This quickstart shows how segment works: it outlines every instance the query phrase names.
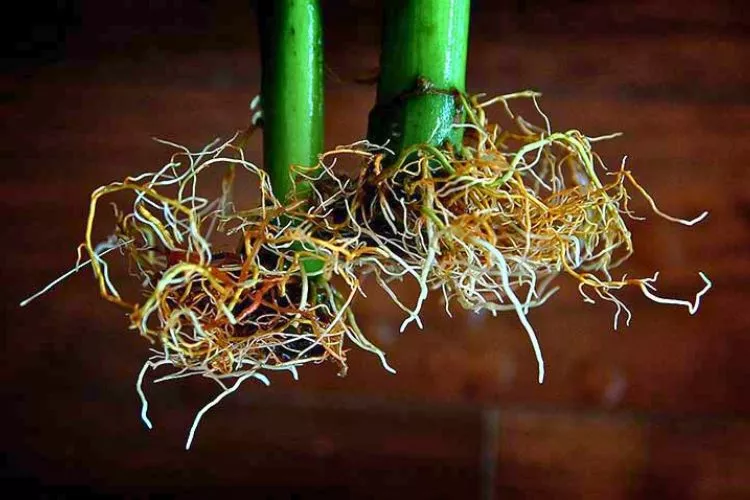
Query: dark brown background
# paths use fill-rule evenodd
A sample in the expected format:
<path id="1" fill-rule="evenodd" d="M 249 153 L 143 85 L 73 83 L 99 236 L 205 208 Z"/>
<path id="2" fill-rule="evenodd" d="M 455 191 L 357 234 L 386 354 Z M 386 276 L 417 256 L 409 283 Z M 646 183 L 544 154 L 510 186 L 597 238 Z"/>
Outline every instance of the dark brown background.
<path id="1" fill-rule="evenodd" d="M 533 353 L 514 315 L 492 318 L 462 314 L 449 321 L 436 300 L 425 309 L 426 330 L 396 334 L 403 315 L 376 292 L 357 306 L 364 330 L 387 350 L 399 375 L 387 375 L 372 356 L 353 352 L 349 378 L 337 378 L 333 366 L 307 367 L 296 384 L 285 374 L 274 375 L 271 389 L 250 382 L 206 416 L 190 453 L 181 449 L 194 413 L 215 394 L 213 385 L 199 379 L 148 387 L 155 429 L 150 433 L 141 425 L 134 381 L 146 353 L 147 344 L 127 329 L 122 312 L 99 300 L 89 273 L 85 271 L 27 309 L 18 309 L 18 301 L 70 266 L 81 237 L 89 192 L 98 185 L 162 165 L 170 151 L 148 140 L 154 135 L 197 147 L 219 134 L 226 137 L 248 121 L 247 104 L 258 90 L 259 74 L 254 18 L 244 2 L 128 2 L 128 6 L 89 1 L 34 5 L 10 20 L 16 42 L 8 47 L 2 79 L 2 181 L 0 185 L 4 333 L 3 476 L 25 495 L 95 493 L 142 495 L 151 492 L 197 496 L 240 492 L 250 498 L 273 496 L 379 497 L 514 498 L 736 498 L 750 496 L 750 401 L 747 397 L 750 347 L 750 70 L 749 17 L 741 2 L 617 2 L 606 4 L 580 1 L 474 2 L 468 79 L 470 90 L 499 94 L 530 87 L 544 91 L 543 106 L 557 128 L 576 127 L 593 136 L 619 130 L 626 136 L 601 147 L 613 166 L 626 153 L 638 176 L 667 212 L 688 217 L 708 208 L 709 220 L 690 229 L 651 217 L 641 199 L 635 205 L 650 221 L 632 224 L 637 253 L 626 269 L 642 276 L 662 269 L 662 293 L 687 297 L 701 286 L 696 272 L 703 269 L 716 284 L 698 313 L 651 303 L 634 291 L 621 294 L 636 314 L 631 328 L 612 332 L 612 307 L 584 305 L 569 282 L 551 303 L 531 313 L 547 359 L 547 382 L 537 386 Z M 375 88 L 352 82 L 376 73 L 379 36 L 379 10 L 368 1 L 326 2 L 327 141 L 330 146 L 362 138 Z M 261 160 L 256 139 L 252 155 Z"/>

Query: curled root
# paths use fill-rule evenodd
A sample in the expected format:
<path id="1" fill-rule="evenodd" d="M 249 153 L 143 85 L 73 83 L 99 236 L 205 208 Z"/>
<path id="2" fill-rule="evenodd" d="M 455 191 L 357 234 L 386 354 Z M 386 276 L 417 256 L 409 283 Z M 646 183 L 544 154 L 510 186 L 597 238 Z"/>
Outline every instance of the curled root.
<path id="1" fill-rule="evenodd" d="M 479 97 L 460 96 L 467 119 L 461 148 L 418 145 L 407 149 L 395 158 L 389 151 L 364 142 L 325 153 L 311 180 L 315 187 L 308 219 L 315 223 L 319 234 L 330 236 L 346 234 L 373 247 L 358 262 L 360 273 L 373 273 L 381 286 L 407 314 L 402 330 L 412 321 L 422 326 L 418 315 L 430 290 L 441 289 L 449 315 L 452 301 L 469 310 L 515 311 L 531 340 L 539 365 L 539 382 L 543 380 L 544 368 L 537 337 L 526 316 L 530 308 L 543 304 L 557 289 L 550 287 L 554 277 L 564 273 L 577 281 L 585 301 L 592 302 L 591 293 L 616 305 L 615 326 L 622 310 L 630 317 L 629 309 L 612 293 L 625 286 L 638 286 L 648 298 L 664 303 L 693 305 L 684 301 L 657 298 L 651 291 L 653 278 L 614 279 L 610 272 L 633 254 L 633 243 L 624 218 L 636 218 L 629 207 L 628 184 L 645 197 L 657 215 L 689 226 L 705 218 L 706 213 L 692 220 L 677 219 L 661 212 L 623 163 L 617 171 L 607 172 L 600 157 L 592 150 L 595 142 L 616 136 L 589 138 L 578 131 L 552 132 L 548 118 L 539 109 L 535 92 L 521 92 L 484 101 Z M 406 277 L 416 280 L 421 290 L 416 304 L 405 305 L 388 283 Z M 512 113 L 509 102 L 520 99 L 530 99 L 546 125 L 543 129 Z M 354 154 L 364 164 L 356 180 L 339 175 L 332 168 L 335 161 Z M 504 105 L 507 124 L 489 123 L 484 109 L 495 102 Z"/>
<path id="2" fill-rule="evenodd" d="M 665 215 L 624 164 L 610 172 L 593 149 L 595 142 L 616 136 L 588 137 L 576 130 L 556 133 L 538 106 L 536 93 L 528 91 L 483 100 L 482 96 L 456 95 L 465 116 L 461 146 L 413 145 L 396 155 L 385 147 L 363 141 L 324 153 L 314 168 L 291 167 L 299 188 L 286 204 L 275 198 L 266 173 L 244 158 L 239 135 L 224 143 L 213 143 L 195 154 L 180 145 L 161 141 L 179 150 L 162 169 L 103 186 L 92 193 L 89 216 L 77 266 L 24 304 L 90 262 L 103 297 L 127 310 L 131 328 L 156 344 L 138 379 L 138 392 L 144 402 L 142 419 L 151 428 L 142 384 L 147 370 L 170 365 L 174 371 L 158 380 L 200 375 L 216 380 L 223 391 L 198 413 L 188 439 L 188 448 L 203 414 L 251 377 L 269 384 L 265 372 L 288 369 L 296 379 L 299 365 L 332 361 L 346 374 L 346 341 L 377 355 L 390 372 L 384 353 L 361 334 L 350 306 L 360 291 L 359 277 L 369 273 L 406 314 L 401 330 L 413 321 L 421 327 L 420 311 L 430 292 L 440 289 L 448 315 L 453 302 L 470 311 L 514 311 L 530 339 L 538 362 L 540 384 L 545 376 L 541 348 L 527 316 L 530 308 L 543 304 L 556 290 L 553 279 L 561 274 L 574 278 L 586 303 L 597 297 L 616 304 L 615 329 L 623 311 L 630 321 L 630 312 L 614 292 L 631 285 L 655 302 L 685 306 L 693 314 L 712 282 L 701 272 L 705 285 L 693 302 L 662 297 L 654 293 L 656 276 L 645 278 L 614 278 L 611 273 L 634 252 L 626 218 L 636 218 L 628 205 L 630 187 L 643 196 L 658 216 L 687 225 L 698 223 L 707 213 L 689 221 Z M 116 229 L 103 243 L 93 243 L 99 205 L 103 198 L 118 199 L 130 193 L 133 203 L 125 208 L 113 203 Z M 107 261 L 115 251 L 126 256 L 131 274 L 140 282 L 141 296 L 125 299 Z M 241 176 L 258 182 L 260 201 L 256 207 L 240 210 L 233 201 L 234 180 Z M 510 102 L 529 100 L 545 123 L 542 128 L 511 112 Z M 421 289 L 415 304 L 405 304 L 391 284 L 404 279 L 413 279 Z M 213 200 L 205 197 L 205 172 L 224 171 L 219 194 Z M 360 171 L 352 178 L 335 171 L 336 162 L 353 158 Z M 497 103 L 506 111 L 501 123 L 490 123 L 484 110 Z M 84 249 L 91 259 L 82 263 Z"/>

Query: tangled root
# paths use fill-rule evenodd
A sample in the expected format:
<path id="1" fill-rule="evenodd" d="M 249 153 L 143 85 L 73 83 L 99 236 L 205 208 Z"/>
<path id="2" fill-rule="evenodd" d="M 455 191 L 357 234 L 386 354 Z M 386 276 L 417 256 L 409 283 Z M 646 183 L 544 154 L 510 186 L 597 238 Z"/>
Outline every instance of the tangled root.
<path id="1" fill-rule="evenodd" d="M 592 302 L 591 293 L 616 305 L 615 329 L 622 311 L 630 321 L 630 311 L 612 292 L 627 286 L 637 286 L 652 300 L 688 306 L 692 313 L 711 283 L 700 273 L 706 284 L 694 303 L 655 296 L 652 278 L 615 279 L 610 272 L 633 254 L 632 240 L 624 218 L 636 218 L 629 208 L 628 185 L 644 196 L 659 216 L 691 226 L 706 217 L 707 212 L 692 220 L 675 219 L 661 212 L 623 163 L 617 171 L 609 172 L 591 146 L 597 141 L 618 135 L 590 139 L 577 130 L 553 132 L 545 115 L 538 108 L 535 92 L 523 92 L 482 101 L 480 96 L 460 96 L 467 119 L 461 150 L 421 144 L 407 149 L 394 159 L 391 152 L 364 142 L 323 154 L 314 185 L 328 187 L 316 190 L 311 206 L 318 207 L 315 219 L 322 235 L 351 234 L 382 251 L 359 261 L 361 273 L 369 272 L 408 315 L 400 330 L 413 321 L 422 326 L 418 315 L 430 290 L 441 289 L 448 315 L 452 301 L 471 311 L 514 311 L 528 334 L 538 360 L 540 383 L 545 375 L 540 346 L 527 316 L 529 308 L 541 305 L 558 289 L 550 287 L 555 276 L 566 273 L 577 281 L 585 301 Z M 364 165 L 356 181 L 336 174 L 329 159 L 348 155 L 360 156 Z M 388 283 L 409 276 L 418 282 L 421 292 L 415 305 L 405 305 Z M 530 99 L 547 126 L 543 129 L 513 114 L 508 103 L 515 99 Z M 484 109 L 497 102 L 505 108 L 507 126 L 488 122 Z M 596 171 L 605 171 L 604 181 Z"/>
<path id="2" fill-rule="evenodd" d="M 85 241 L 80 249 L 87 251 L 103 297 L 127 310 L 131 327 L 157 345 L 139 377 L 138 389 L 144 401 L 144 420 L 150 428 L 141 384 L 148 368 L 173 366 L 174 372 L 157 380 L 164 380 L 201 375 L 215 380 L 223 389 L 219 399 L 236 389 L 242 381 L 252 377 L 268 383 L 265 370 L 290 370 L 296 379 L 298 365 L 331 361 L 338 365 L 341 376 L 347 372 L 345 343 L 347 339 L 379 356 L 386 369 L 394 371 L 386 364 L 384 354 L 361 334 L 350 308 L 359 283 L 347 260 L 354 261 L 360 252 L 348 241 L 315 239 L 299 216 L 305 212 L 293 204 L 285 207 L 273 196 L 266 173 L 244 159 L 244 155 L 232 140 L 219 145 L 213 144 L 196 154 L 169 142 L 180 150 L 160 171 L 129 178 L 97 189 L 92 195 Z M 113 203 L 116 225 L 114 233 L 103 243 L 94 246 L 93 237 L 100 200 L 123 191 L 131 193 L 135 201 L 126 212 Z M 140 282 L 143 301 L 126 301 L 113 281 L 105 255 L 116 248 L 127 256 L 131 274 Z M 231 197 L 237 169 L 256 178 L 260 187 L 261 203 L 256 209 L 238 211 Z M 199 182 L 204 171 L 220 168 L 225 169 L 220 196 L 212 202 L 200 196 Z M 347 288 L 343 294 L 328 281 L 334 276 L 341 277 Z M 236 377 L 235 385 L 228 387 L 223 380 Z M 307 267 L 315 268 L 312 276 Z"/>
<path id="3" fill-rule="evenodd" d="M 395 155 L 392 150 L 364 141 L 324 153 L 314 168 L 292 167 L 303 187 L 284 205 L 273 196 L 267 174 L 246 159 L 235 137 L 227 143 L 213 143 L 197 153 L 164 141 L 179 150 L 162 169 L 99 188 L 92 194 L 85 241 L 79 248 L 79 263 L 70 274 L 90 262 L 103 297 L 127 310 L 131 327 L 156 345 L 138 378 L 137 387 L 143 401 L 143 421 L 151 427 L 142 385 L 147 369 L 170 365 L 174 371 L 158 380 L 200 375 L 216 380 L 223 391 L 198 413 L 188 438 L 188 448 L 203 414 L 251 377 L 268 384 L 267 371 L 289 370 L 296 379 L 298 365 L 331 361 L 346 374 L 346 341 L 377 355 L 388 371 L 385 355 L 360 332 L 350 307 L 360 290 L 359 277 L 369 273 L 407 315 L 400 329 L 415 321 L 421 328 L 420 312 L 429 292 L 440 289 L 449 315 L 452 302 L 470 311 L 514 311 L 529 337 L 538 361 L 540 384 L 545 376 L 541 349 L 527 315 L 530 308 L 543 304 L 557 289 L 551 285 L 560 273 L 574 278 L 586 303 L 597 297 L 615 304 L 614 327 L 623 312 L 630 321 L 630 311 L 613 293 L 626 286 L 637 286 L 651 301 L 686 306 L 693 314 L 712 283 L 700 272 L 705 285 L 692 302 L 657 296 L 654 285 L 658 274 L 648 278 L 614 278 L 611 272 L 634 252 L 625 218 L 636 218 L 628 206 L 631 188 L 643 195 L 658 216 L 687 225 L 698 223 L 707 213 L 689 221 L 665 215 L 624 165 L 610 172 L 591 146 L 598 141 L 616 136 L 591 138 L 576 130 L 555 133 L 535 101 L 540 94 L 527 91 L 484 100 L 482 96 L 457 95 L 466 117 L 461 147 L 415 145 Z M 115 231 L 104 243 L 93 244 L 99 201 L 122 192 L 131 193 L 134 202 L 125 210 L 114 204 Z M 131 274 L 139 280 L 142 300 L 124 299 L 112 278 L 106 256 L 116 250 L 127 256 Z M 256 207 L 240 211 L 232 200 L 237 175 L 257 180 L 261 203 Z M 538 127 L 511 112 L 510 103 L 521 98 L 532 102 L 546 126 Z M 224 169 L 219 196 L 211 201 L 202 194 L 204 172 Z M 391 283 L 409 278 L 419 283 L 420 291 L 416 304 L 405 304 Z M 350 178 L 336 171 L 335 162 L 352 157 L 359 166 L 359 174 Z M 489 123 L 484 110 L 492 104 L 501 104 L 506 112 L 502 123 Z M 331 284 L 333 277 L 343 284 L 342 292 Z M 57 280 L 22 305 L 56 285 Z M 85 249 L 91 261 L 80 262 Z"/>

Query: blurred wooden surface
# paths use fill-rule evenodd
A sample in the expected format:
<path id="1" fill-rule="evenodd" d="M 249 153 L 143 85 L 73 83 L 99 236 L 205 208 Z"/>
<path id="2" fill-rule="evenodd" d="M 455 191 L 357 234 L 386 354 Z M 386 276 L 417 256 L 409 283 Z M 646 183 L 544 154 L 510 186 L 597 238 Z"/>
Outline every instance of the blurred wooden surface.
<path id="1" fill-rule="evenodd" d="M 209 382 L 196 380 L 147 387 L 155 429 L 150 433 L 141 426 L 134 382 L 148 346 L 126 328 L 121 312 L 99 300 L 89 274 L 83 273 L 24 310 L 16 303 L 70 266 L 82 232 L 89 192 L 101 184 L 163 164 L 170 151 L 148 139 L 154 135 L 197 147 L 218 135 L 227 136 L 248 121 L 247 106 L 259 84 L 254 19 L 239 0 L 214 8 L 200 2 L 178 8 L 170 2 L 135 2 L 133 7 L 76 2 L 66 42 L 45 60 L 16 60 L 0 80 L 2 121 L 0 201 L 4 215 L 0 236 L 6 247 L 2 269 L 4 328 L 3 476 L 32 496 L 48 493 L 162 494 L 196 497 L 235 492 L 251 497 L 325 497 L 512 498 L 747 498 L 750 494 L 750 364 L 750 167 L 750 23 L 741 2 L 708 2 L 683 8 L 672 2 L 519 2 L 513 3 L 475 2 L 468 82 L 471 90 L 498 94 L 531 87 L 545 92 L 542 104 L 556 128 L 579 128 L 591 136 L 622 130 L 624 137 L 601 146 L 607 161 L 615 166 L 626 153 L 635 172 L 666 211 L 688 217 L 709 209 L 708 221 L 689 229 L 651 217 L 640 199 L 634 205 L 650 222 L 632 224 L 636 253 L 626 270 L 644 276 L 661 269 L 660 291 L 689 298 L 701 285 L 696 271 L 705 271 L 715 283 L 698 314 L 651 303 L 633 291 L 621 294 L 636 314 L 631 327 L 612 332 L 612 308 L 584 305 L 569 282 L 549 304 L 531 313 L 547 360 L 547 381 L 538 386 L 533 353 L 513 314 L 494 318 L 459 312 L 449 321 L 437 300 L 425 308 L 426 330 L 397 334 L 402 315 L 375 290 L 357 306 L 364 330 L 385 348 L 399 375 L 388 375 L 371 356 L 352 354 L 350 376 L 340 380 L 331 366 L 305 368 L 298 383 L 279 373 L 269 389 L 249 383 L 205 416 L 191 452 L 181 450 L 194 414 L 215 393 Z M 327 2 L 327 144 L 348 143 L 363 137 L 374 88 L 350 83 L 377 70 L 378 12 L 368 1 Z M 251 154 L 261 160 L 256 139 Z"/>

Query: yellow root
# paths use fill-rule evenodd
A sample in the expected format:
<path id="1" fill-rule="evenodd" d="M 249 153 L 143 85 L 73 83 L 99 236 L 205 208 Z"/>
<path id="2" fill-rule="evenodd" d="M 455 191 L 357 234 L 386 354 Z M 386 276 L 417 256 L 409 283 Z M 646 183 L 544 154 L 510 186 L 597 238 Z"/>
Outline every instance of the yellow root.
<path id="1" fill-rule="evenodd" d="M 103 297 L 129 311 L 130 327 L 156 344 L 139 375 L 136 388 L 143 402 L 142 421 L 151 428 L 142 386 L 147 370 L 169 365 L 175 370 L 156 381 L 200 375 L 216 380 L 223 391 L 199 412 L 188 436 L 187 448 L 204 413 L 250 378 L 270 383 L 264 372 L 287 369 L 297 379 L 297 366 L 332 360 L 343 374 L 347 373 L 345 341 L 376 354 L 391 373 L 383 352 L 361 334 L 350 307 L 359 291 L 359 278 L 368 272 L 407 315 L 400 329 L 415 321 L 421 328 L 420 311 L 429 293 L 440 289 L 449 315 L 452 302 L 472 311 L 514 311 L 529 337 L 538 362 L 540 384 L 545 376 L 541 348 L 527 316 L 530 308 L 544 304 L 557 289 L 550 286 L 560 273 L 574 278 L 585 301 L 594 303 L 593 295 L 616 304 L 615 329 L 622 311 L 630 321 L 630 312 L 613 292 L 633 285 L 654 302 L 685 306 L 693 314 L 712 283 L 700 272 L 705 285 L 692 302 L 658 296 L 653 285 L 657 277 L 613 279 L 611 272 L 634 252 L 625 217 L 636 218 L 629 208 L 628 185 L 644 196 L 657 216 L 691 226 L 708 215 L 685 221 L 663 213 L 625 165 L 600 177 L 604 167 L 592 144 L 617 135 L 591 138 L 578 131 L 555 132 L 537 102 L 538 93 L 526 91 L 481 101 L 481 96 L 460 96 L 467 119 L 462 148 L 414 145 L 396 157 L 387 148 L 363 141 L 322 154 L 316 168 L 292 167 L 308 188 L 285 205 L 274 197 L 266 173 L 245 158 L 241 148 L 245 133 L 194 153 L 177 144 L 161 141 L 179 150 L 162 169 L 103 186 L 92 194 L 86 230 L 76 267 L 21 304 L 26 304 L 90 262 Z M 124 298 L 110 275 L 108 259 L 115 250 L 127 256 L 131 273 L 141 283 L 142 297 Z M 120 198 L 128 192 L 134 201 L 126 210 L 114 204 L 115 230 L 103 243 L 93 243 L 100 200 Z M 240 211 L 233 201 L 232 190 L 237 176 L 254 178 L 260 186 L 260 205 Z M 219 197 L 210 201 L 201 195 L 202 173 L 219 168 L 225 170 Z M 511 111 L 511 101 L 529 98 L 545 124 L 537 127 Z M 405 304 L 391 284 L 406 277 L 418 282 L 421 291 L 415 304 Z M 354 179 L 335 172 L 335 162 L 353 159 L 361 168 Z M 485 109 L 499 103 L 506 112 L 502 124 L 489 123 Z M 320 273 L 309 277 L 302 262 L 313 258 L 320 262 Z M 343 293 L 330 284 L 334 276 L 345 285 Z M 82 249 L 90 258 L 82 263 Z"/>

